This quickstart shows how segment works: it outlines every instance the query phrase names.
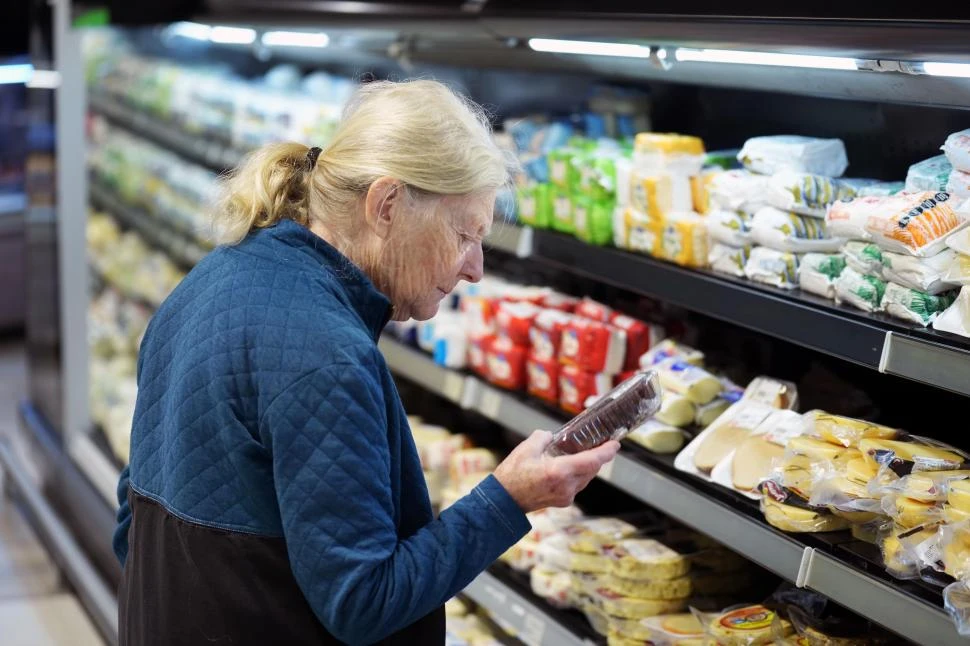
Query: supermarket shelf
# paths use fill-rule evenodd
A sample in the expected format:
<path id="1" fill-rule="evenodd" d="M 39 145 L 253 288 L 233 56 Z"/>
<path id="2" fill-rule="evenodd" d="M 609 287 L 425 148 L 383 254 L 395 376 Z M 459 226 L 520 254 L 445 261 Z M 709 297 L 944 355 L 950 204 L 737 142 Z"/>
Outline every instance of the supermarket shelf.
<path id="1" fill-rule="evenodd" d="M 533 246 L 533 228 L 525 227 L 514 224 L 501 222 L 494 225 L 493 230 L 486 239 L 486 247 L 514 255 L 520 258 L 525 258 L 531 255 Z"/>
<path id="2" fill-rule="evenodd" d="M 943 610 L 933 602 L 910 593 L 901 582 L 880 580 L 821 551 L 843 542 L 840 536 L 786 534 L 766 524 L 751 501 L 676 471 L 668 459 L 660 456 L 645 457 L 647 452 L 626 446 L 615 460 L 600 472 L 599 477 L 654 508 L 687 524 L 780 576 L 823 593 L 839 603 L 878 622 L 897 633 L 920 644 L 966 645 Z M 380 345 L 392 372 L 420 384 L 429 390 L 480 414 L 523 437 L 535 429 L 556 429 L 564 422 L 555 412 L 544 410 L 524 396 L 495 388 L 478 378 L 442 368 L 429 357 L 391 338 L 381 338 Z M 449 392 L 435 386 L 448 380 L 441 372 L 449 372 L 454 376 Z M 420 376 L 434 374 L 434 378 L 419 380 Z"/>
<path id="3" fill-rule="evenodd" d="M 138 232 L 146 241 L 164 251 L 173 261 L 187 269 L 191 268 L 208 253 L 194 241 L 168 227 L 157 218 L 139 209 L 132 208 L 96 182 L 91 182 L 89 186 L 89 197 L 94 206 L 110 213 L 124 225 Z"/>
<path id="4" fill-rule="evenodd" d="M 789 292 L 706 271 L 684 268 L 646 256 L 609 248 L 591 246 L 571 237 L 547 231 L 535 231 L 532 257 L 568 271 L 698 312 L 884 372 L 970 396 L 970 340 L 912 325 L 880 315 L 870 315 L 797 290 Z"/>
<path id="5" fill-rule="evenodd" d="M 117 282 L 109 278 L 94 262 L 90 262 L 89 267 L 99 286 L 106 286 L 116 291 L 123 297 L 128 300 L 139 304 L 152 310 L 157 310 L 161 303 L 153 300 L 146 295 L 138 293 L 134 290 L 124 287 Z"/>
<path id="6" fill-rule="evenodd" d="M 151 141 L 193 162 L 218 172 L 235 167 L 244 155 L 228 145 L 184 131 L 174 125 L 158 119 L 144 112 L 133 109 L 116 100 L 106 96 L 93 93 L 89 95 L 89 106 L 92 111 L 119 126 Z"/>
<path id="7" fill-rule="evenodd" d="M 528 646 L 584 646 L 597 643 L 588 637 L 578 634 L 564 625 L 561 621 L 550 613 L 545 604 L 521 593 L 490 571 L 486 571 L 473 580 L 462 593 L 494 616 L 499 622 L 513 628 L 517 638 Z"/>

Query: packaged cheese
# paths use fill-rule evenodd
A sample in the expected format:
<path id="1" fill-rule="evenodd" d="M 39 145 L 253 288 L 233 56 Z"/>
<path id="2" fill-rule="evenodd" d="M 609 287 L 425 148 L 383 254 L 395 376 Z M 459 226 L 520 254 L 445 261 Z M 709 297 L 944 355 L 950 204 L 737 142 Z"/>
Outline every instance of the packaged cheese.
<path id="1" fill-rule="evenodd" d="M 727 610 L 721 613 L 707 616 L 701 614 L 708 634 L 719 646 L 758 646 L 772 644 L 777 637 L 783 637 L 792 633 L 792 625 L 773 611 L 761 605 L 750 605 Z"/>
<path id="2" fill-rule="evenodd" d="M 754 491 L 757 487 L 761 480 L 769 476 L 773 462 L 781 460 L 784 456 L 784 448 L 766 439 L 764 435 L 750 435 L 742 440 L 736 448 L 732 463 L 732 483 L 735 488 L 742 491 Z"/>
<path id="3" fill-rule="evenodd" d="M 811 424 L 814 434 L 833 444 L 839 445 L 843 447 L 858 447 L 860 442 L 864 439 L 878 439 L 891 440 L 896 438 L 899 434 L 898 430 L 871 422 L 831 414 L 820 411 L 813 411 L 805 414 L 806 421 Z"/>
<path id="4" fill-rule="evenodd" d="M 939 155 L 913 165 L 908 170 L 904 189 L 908 193 L 915 193 L 925 191 L 938 192 L 945 191 L 952 171 L 953 167 L 945 155 Z"/>
<path id="5" fill-rule="evenodd" d="M 751 280 L 771 285 L 785 289 L 794 289 L 799 285 L 797 276 L 799 260 L 796 254 L 774 250 L 766 247 L 754 247 L 745 266 L 745 275 Z"/>
<path id="6" fill-rule="evenodd" d="M 911 436 L 911 441 L 900 441 L 877 439 L 864 439 L 859 442 L 859 448 L 865 460 L 876 467 L 886 467 L 901 477 L 916 471 L 934 471 L 957 470 L 963 468 L 968 460 L 966 454 L 942 443 L 927 439 Z"/>
<path id="7" fill-rule="evenodd" d="M 944 471 L 929 471 L 915 472 L 893 481 L 884 486 L 883 491 L 925 502 L 941 502 L 947 500 L 951 484 L 970 479 L 970 470 L 948 470 Z M 959 499 L 959 492 L 955 497 Z M 970 504 L 967 509 L 970 511 Z"/>
<path id="8" fill-rule="evenodd" d="M 680 428 L 686 427 L 694 421 L 697 409 L 697 405 L 685 396 L 666 390 L 663 395 L 662 404 L 660 410 L 656 415 L 656 419 L 660 422 L 668 425 Z"/>
<path id="9" fill-rule="evenodd" d="M 882 498 L 882 509 L 900 528 L 909 529 L 937 524 L 942 521 L 942 503 L 922 501 L 899 495 L 889 495 Z"/>
<path id="10" fill-rule="evenodd" d="M 956 198 L 964 200 L 970 198 L 970 172 L 955 170 L 950 175 L 946 188 L 946 192 Z"/>
<path id="11" fill-rule="evenodd" d="M 943 526 L 939 535 L 939 543 L 942 553 L 942 562 L 946 573 L 959 580 L 970 581 L 970 523 L 961 523 Z"/>
<path id="12" fill-rule="evenodd" d="M 848 520 L 836 516 L 827 510 L 809 508 L 807 505 L 798 505 L 779 502 L 768 494 L 769 488 L 763 486 L 762 491 L 761 507 L 767 522 L 773 526 L 784 531 L 793 532 L 826 532 L 847 529 L 851 524 Z M 789 497 L 789 501 L 794 500 Z"/>
<path id="13" fill-rule="evenodd" d="M 798 392 L 794 383 L 763 376 L 759 376 L 752 380 L 744 391 L 742 399 L 759 403 L 779 409 L 793 410 L 797 407 L 798 399 Z"/>
<path id="14" fill-rule="evenodd" d="M 674 393 L 682 395 L 695 404 L 706 404 L 715 398 L 722 390 L 722 384 L 718 379 L 703 369 L 680 359 L 672 358 L 662 362 L 656 366 L 662 387 Z"/>
<path id="15" fill-rule="evenodd" d="M 626 248 L 633 251 L 650 255 L 657 255 L 664 226 L 664 220 L 662 216 L 653 217 L 630 206 L 624 213 L 624 222 Z"/>
<path id="16" fill-rule="evenodd" d="M 559 403 L 559 389 L 560 365 L 557 359 L 541 359 L 532 354 L 527 360 L 526 368 L 527 374 L 527 391 L 530 395 L 554 404 Z"/>
<path id="17" fill-rule="evenodd" d="M 786 212 L 791 212 L 819 219 L 824 218 L 828 207 L 841 200 L 850 199 L 856 197 L 856 188 L 852 183 L 820 175 L 792 172 L 780 172 L 773 175 L 769 182 L 766 200 L 771 206 Z"/>
<path id="18" fill-rule="evenodd" d="M 605 573 L 609 571 L 610 562 L 608 554 L 599 544 L 594 552 L 576 552 L 570 549 L 572 538 L 564 533 L 557 533 L 538 543 L 535 550 L 537 565 L 548 570 L 553 570 L 589 573 Z"/>
<path id="19" fill-rule="evenodd" d="M 878 539 L 878 544 L 882 553 L 887 572 L 897 578 L 910 579 L 918 577 L 922 566 L 919 554 L 915 547 L 935 538 L 938 530 L 936 526 L 925 527 L 919 526 L 912 529 L 904 528 L 889 522 L 880 532 Z"/>
<path id="20" fill-rule="evenodd" d="M 624 366 L 624 370 L 636 370 L 639 366 L 639 359 L 651 348 L 658 344 L 664 337 L 664 329 L 660 326 L 644 322 L 622 314 L 614 313 L 610 320 L 611 325 L 623 331 L 626 338 L 626 358 Z"/>
<path id="21" fill-rule="evenodd" d="M 824 221 L 769 206 L 761 209 L 752 217 L 750 224 L 750 237 L 757 244 L 777 250 L 796 253 L 819 252 L 837 252 L 846 240 L 830 237 L 826 230 Z"/>
<path id="22" fill-rule="evenodd" d="M 876 312 L 882 310 L 882 303 L 887 283 L 877 278 L 863 275 L 850 268 L 846 267 L 834 284 L 835 288 L 835 299 L 837 303 L 846 303 L 866 312 Z"/>
<path id="23" fill-rule="evenodd" d="M 694 424 L 701 429 L 706 428 L 714 422 L 732 406 L 735 402 L 723 397 L 723 393 L 709 403 L 697 407 L 694 419 Z"/>
<path id="24" fill-rule="evenodd" d="M 691 595 L 691 578 L 685 576 L 669 579 L 629 579 L 610 574 L 605 580 L 605 588 L 624 596 L 646 599 L 668 600 L 685 599 Z"/>
<path id="25" fill-rule="evenodd" d="M 686 608 L 686 599 L 656 600 L 622 596 L 604 587 L 591 591 L 590 595 L 593 605 L 607 615 L 621 618 L 638 619 L 664 614 L 679 612 Z"/>
<path id="26" fill-rule="evenodd" d="M 550 228 L 564 233 L 573 234 L 575 230 L 573 218 L 573 204 L 568 190 L 556 186 L 552 186 L 549 191 L 550 209 Z"/>
<path id="27" fill-rule="evenodd" d="M 564 533 L 568 538 L 569 549 L 574 552 L 585 553 L 597 555 L 601 553 L 604 545 L 614 545 L 619 541 L 633 535 L 637 532 L 637 528 L 626 521 L 616 518 L 603 517 L 590 519 L 571 524 L 564 528 Z"/>
<path id="28" fill-rule="evenodd" d="M 707 265 L 709 249 L 709 238 L 706 219 L 692 212 L 672 212 L 663 221 L 659 246 L 654 255 L 679 265 L 690 267 L 703 267 Z"/>
<path id="29" fill-rule="evenodd" d="M 625 539 L 615 543 L 612 553 L 613 558 L 610 573 L 617 577 L 632 579 L 669 580 L 684 576 L 689 571 L 690 562 L 686 557 L 654 539 Z"/>
<path id="30" fill-rule="evenodd" d="M 608 617 L 609 629 L 607 645 L 617 643 L 622 644 L 633 643 L 639 645 L 650 642 L 651 636 L 651 632 L 645 623 L 645 619 L 626 619 L 614 617 Z"/>
<path id="31" fill-rule="evenodd" d="M 780 486 L 796 495 L 805 501 L 809 500 L 813 494 L 817 475 L 816 469 L 817 461 L 806 456 L 787 453 L 785 456 L 773 470 L 772 477 Z"/>
<path id="32" fill-rule="evenodd" d="M 810 173 L 832 177 L 841 177 L 848 165 L 848 160 L 843 142 L 838 139 L 823 139 L 789 135 L 755 137 L 747 140 L 738 155 L 738 160 L 748 169 L 754 172 L 769 175 L 784 171 L 792 171 L 802 173 Z"/>
<path id="33" fill-rule="evenodd" d="M 954 169 L 965 172 L 970 172 L 970 129 L 950 134 L 941 148 Z"/>
<path id="34" fill-rule="evenodd" d="M 474 474 L 493 471 L 497 464 L 496 456 L 490 450 L 482 448 L 470 448 L 457 451 L 451 456 L 449 473 L 452 481 L 459 481 Z"/>
<path id="35" fill-rule="evenodd" d="M 846 259 L 840 254 L 807 253 L 803 256 L 798 268 L 799 286 L 803 291 L 821 296 L 830 299 L 834 299 L 836 294 L 835 281 L 840 276 L 846 265 Z"/>
<path id="36" fill-rule="evenodd" d="M 674 182 L 670 175 L 634 170 L 631 175 L 630 204 L 632 211 L 645 215 L 648 220 L 661 220 L 669 213 L 675 209 Z M 681 204 L 681 208 L 689 208 L 685 204 Z"/>
<path id="37" fill-rule="evenodd" d="M 512 569 L 523 572 L 527 572 L 537 565 L 538 561 L 538 542 L 527 537 L 522 539 L 506 551 L 499 559 L 509 565 Z"/>
<path id="38" fill-rule="evenodd" d="M 957 254 L 951 249 L 945 249 L 933 256 L 921 258 L 885 251 L 874 244 L 850 240 L 844 247 L 844 252 L 848 266 L 862 274 L 870 275 L 885 281 L 891 281 L 908 288 L 936 295 L 950 289 L 954 286 L 946 277 L 947 272 L 957 258 Z M 962 230 L 954 235 L 961 236 Z"/>
<path id="39" fill-rule="evenodd" d="M 514 344 L 508 338 L 498 337 L 488 345 L 485 351 L 485 376 L 491 382 L 499 386 L 512 390 L 523 390 L 526 386 L 527 382 L 525 366 L 528 352 L 527 347 Z"/>
<path id="40" fill-rule="evenodd" d="M 643 620 L 643 622 L 651 632 L 655 644 L 662 646 L 674 645 L 679 646 L 687 646 L 689 639 L 700 645 L 706 641 L 703 627 L 696 617 L 690 613 L 675 614 L 654 616 Z"/>
<path id="41" fill-rule="evenodd" d="M 722 209 L 711 212 L 707 217 L 709 233 L 712 241 L 733 247 L 741 247 L 750 246 L 752 241 L 751 232 L 751 215 L 745 211 L 739 209 L 731 211 Z"/>
<path id="42" fill-rule="evenodd" d="M 741 401 L 733 406 L 692 442 L 689 448 L 693 449 L 693 466 L 701 472 L 710 473 L 718 463 L 726 457 L 772 413 L 774 409 L 755 402 Z"/>
<path id="43" fill-rule="evenodd" d="M 685 442 L 685 435 L 681 429 L 665 424 L 657 419 L 648 421 L 630 433 L 626 438 L 654 453 L 661 454 L 670 454 L 677 453 L 683 446 Z"/>
<path id="44" fill-rule="evenodd" d="M 557 607 L 564 608 L 569 606 L 571 583 L 570 575 L 565 571 L 537 566 L 530 571 L 530 582 L 533 593 Z"/>
<path id="45" fill-rule="evenodd" d="M 970 338 L 970 285 L 964 285 L 952 305 L 936 318 L 933 324 L 935 330 L 946 332 Z"/>
<path id="46" fill-rule="evenodd" d="M 658 344 L 640 358 L 639 363 L 641 368 L 651 368 L 669 359 L 678 359 L 682 361 L 699 367 L 703 366 L 704 354 L 700 351 L 670 339 L 667 339 Z"/>
<path id="47" fill-rule="evenodd" d="M 970 583 L 958 580 L 945 588 L 943 592 L 944 604 L 945 609 L 953 620 L 960 635 L 966 637 L 970 637 Z"/>
<path id="48" fill-rule="evenodd" d="M 711 246 L 708 257 L 708 263 L 713 271 L 741 278 L 745 276 L 745 267 L 750 257 L 751 247 L 734 247 L 719 243 L 716 243 Z"/>
<path id="49" fill-rule="evenodd" d="M 886 287 L 882 302 L 882 309 L 890 315 L 903 320 L 925 326 L 929 325 L 955 301 L 955 293 L 944 293 L 936 296 L 889 282 Z"/>
<path id="50" fill-rule="evenodd" d="M 503 302 L 498 305 L 495 317 L 495 321 L 499 334 L 505 336 L 516 345 L 528 346 L 530 342 L 530 331 L 537 316 L 542 310 L 538 307 L 530 303 L 518 302 Z"/>
<path id="51" fill-rule="evenodd" d="M 788 606 L 788 615 L 797 633 L 803 638 L 805 646 L 874 646 L 887 642 L 886 638 L 873 626 L 869 622 L 856 617 L 834 616 L 824 618 L 811 616 L 800 607 L 792 604 Z"/>
<path id="52" fill-rule="evenodd" d="M 918 193 L 907 193 L 885 198 L 869 197 L 835 203 L 827 212 L 826 221 L 830 235 L 846 238 L 873 241 L 885 250 L 922 257 L 932 256 L 943 250 L 947 236 L 961 226 L 962 222 L 951 206 L 949 193 L 922 192 Z"/>
<path id="53" fill-rule="evenodd" d="M 574 506 L 561 508 L 550 507 L 526 514 L 532 526 L 532 528 L 526 537 L 534 541 L 540 542 L 560 532 L 562 528 L 579 521 L 584 517 L 581 510 Z"/>
<path id="54" fill-rule="evenodd" d="M 583 318 L 576 316 L 566 323 L 561 338 L 559 358 L 563 364 L 577 367 L 587 372 L 598 373 L 617 374 L 622 371 L 625 362 L 626 340 L 624 332 L 608 324 Z"/>

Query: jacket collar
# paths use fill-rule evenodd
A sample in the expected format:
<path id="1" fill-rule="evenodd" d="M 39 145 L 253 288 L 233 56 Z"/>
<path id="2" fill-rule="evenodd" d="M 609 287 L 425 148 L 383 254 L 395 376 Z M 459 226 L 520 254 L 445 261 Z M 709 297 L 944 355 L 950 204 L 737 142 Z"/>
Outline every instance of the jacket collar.
<path id="1" fill-rule="evenodd" d="M 289 219 L 285 219 L 265 231 L 270 235 L 310 256 L 324 266 L 345 291 L 354 309 L 368 328 L 375 340 L 379 337 L 390 318 L 392 308 L 389 299 L 379 291 L 361 269 L 326 241 L 305 227 Z"/>

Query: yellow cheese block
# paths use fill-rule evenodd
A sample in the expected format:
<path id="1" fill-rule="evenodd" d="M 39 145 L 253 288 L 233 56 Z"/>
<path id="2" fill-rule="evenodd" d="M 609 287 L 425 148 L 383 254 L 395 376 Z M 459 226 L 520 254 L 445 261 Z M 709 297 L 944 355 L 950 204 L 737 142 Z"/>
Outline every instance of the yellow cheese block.
<path id="1" fill-rule="evenodd" d="M 717 397 L 713 401 L 698 407 L 695 415 L 694 422 L 699 428 L 705 428 L 711 424 L 725 412 L 731 405 L 730 401 L 721 397 Z"/>
<path id="2" fill-rule="evenodd" d="M 872 439 L 864 439 L 859 442 L 859 448 L 867 462 L 876 467 L 888 461 L 899 461 L 905 463 L 918 463 L 922 470 L 955 470 L 963 464 L 964 458 L 956 451 L 914 443 L 890 440 Z"/>
<path id="3" fill-rule="evenodd" d="M 723 389 L 722 382 L 704 369 L 675 358 L 662 361 L 656 368 L 662 385 L 664 389 L 683 396 L 695 404 L 706 404 L 715 398 Z"/>
<path id="4" fill-rule="evenodd" d="M 720 646 L 758 646 L 770 644 L 774 638 L 776 629 L 785 637 L 793 632 L 790 622 L 782 619 L 773 611 L 760 605 L 755 605 L 737 609 L 715 616 L 710 622 L 708 629 L 709 634 L 715 638 Z"/>
<path id="5" fill-rule="evenodd" d="M 897 577 L 906 578 L 917 575 L 920 567 L 914 560 L 912 552 L 905 546 L 914 546 L 934 536 L 937 532 L 937 527 L 930 527 L 914 532 L 898 526 L 894 526 L 891 531 L 881 536 L 880 546 L 887 571 Z M 899 537 L 905 535 L 905 545 Z"/>
<path id="6" fill-rule="evenodd" d="M 878 542 L 878 525 L 874 522 L 869 522 L 867 523 L 853 523 L 850 529 L 853 537 L 858 540 L 875 546 Z"/>
<path id="7" fill-rule="evenodd" d="M 902 494 L 910 498 L 929 502 L 946 500 L 951 484 L 963 480 L 970 478 L 970 470 L 948 470 L 946 471 L 931 471 L 915 472 L 901 479 L 899 484 Z"/>
<path id="8" fill-rule="evenodd" d="M 944 505 L 943 512 L 944 521 L 949 524 L 956 524 L 970 521 L 970 511 L 965 511 L 951 505 Z"/>
<path id="9" fill-rule="evenodd" d="M 909 529 L 917 527 L 939 523 L 942 519 L 942 507 L 939 503 L 921 501 L 901 496 L 887 497 L 884 502 L 884 506 L 892 519 L 901 527 Z"/>
<path id="10" fill-rule="evenodd" d="M 859 457 L 851 458 L 845 462 L 846 474 L 846 478 L 852 482 L 865 487 L 878 474 L 878 470 L 873 465 L 862 458 L 860 452 Z"/>
<path id="11" fill-rule="evenodd" d="M 664 423 L 658 419 L 649 420 L 642 426 L 634 430 L 626 438 L 652 452 L 660 454 L 670 454 L 677 453 L 683 446 L 685 442 L 685 433 L 680 429 Z"/>
<path id="12" fill-rule="evenodd" d="M 768 377 L 761 376 L 751 381 L 746 388 L 744 394 L 744 399 L 760 402 L 778 409 L 792 409 L 797 398 L 797 393 L 793 384 Z"/>
<path id="13" fill-rule="evenodd" d="M 958 579 L 965 579 L 970 577 L 970 540 L 966 541 L 951 541 L 942 545 L 942 559 L 944 566 L 945 572 L 951 576 Z"/>
<path id="14" fill-rule="evenodd" d="M 744 491 L 753 491 L 761 480 L 769 476 L 774 463 L 781 460 L 784 456 L 785 451 L 783 447 L 769 441 L 762 435 L 753 435 L 745 438 L 740 444 L 735 452 L 732 463 L 732 482 L 735 488 Z"/>
<path id="15" fill-rule="evenodd" d="M 605 588 L 624 596 L 639 598 L 664 600 L 675 599 L 682 599 L 690 596 L 692 590 L 690 577 L 684 576 L 666 580 L 656 579 L 630 579 L 611 575 L 605 579 Z"/>
<path id="16" fill-rule="evenodd" d="M 568 539 L 569 550 L 575 553 L 584 553 L 598 556 L 602 554 L 604 545 L 611 545 L 626 537 L 631 536 L 637 532 L 636 527 L 620 519 L 604 517 L 582 521 L 569 525 L 563 530 Z"/>
<path id="17" fill-rule="evenodd" d="M 787 455 L 779 465 L 779 475 L 781 484 L 801 497 L 806 500 L 810 499 L 814 490 L 815 478 L 814 467 L 816 461 L 806 456 L 800 455 Z"/>
<path id="18" fill-rule="evenodd" d="M 762 499 L 762 510 L 768 523 L 784 531 L 793 532 L 819 532 L 838 531 L 848 528 L 851 524 L 848 520 L 835 516 L 827 511 L 815 511 L 778 502 L 765 495 Z"/>
<path id="19" fill-rule="evenodd" d="M 706 429 L 700 438 L 693 458 L 695 466 L 701 471 L 710 472 L 719 462 L 740 445 L 742 441 L 770 415 L 773 409 L 764 405 L 741 401 L 733 406 L 719 418 L 717 422 Z"/>
<path id="20" fill-rule="evenodd" d="M 898 430 L 863 420 L 856 419 L 829 414 L 821 411 L 814 411 L 808 415 L 813 423 L 816 434 L 830 442 L 847 447 L 856 447 L 861 440 L 870 438 L 891 440 L 898 435 Z"/>
<path id="21" fill-rule="evenodd" d="M 965 512 L 970 513 L 970 480 L 962 480 L 964 481 L 951 482 L 948 487 L 947 503 L 955 509 Z"/>
<path id="22" fill-rule="evenodd" d="M 705 154 L 703 140 L 694 136 L 671 133 L 662 133 L 646 132 L 637 134 L 634 140 L 634 150 L 639 153 L 655 153 L 701 155 Z"/>
<path id="23" fill-rule="evenodd" d="M 648 219 L 655 222 L 663 219 L 674 209 L 673 188 L 673 181 L 669 175 L 658 175 L 634 171 L 631 175 L 630 196 L 632 209 L 646 215 Z"/>
<path id="24" fill-rule="evenodd" d="M 663 231 L 663 216 L 652 216 L 631 207 L 624 212 L 624 225 L 626 233 L 625 238 L 629 250 L 650 255 L 657 255 Z"/>
<path id="25" fill-rule="evenodd" d="M 697 405 L 685 396 L 666 390 L 663 394 L 661 409 L 655 416 L 658 421 L 680 428 L 690 425 L 695 420 Z"/>
<path id="26" fill-rule="evenodd" d="M 612 549 L 613 559 L 611 573 L 618 577 L 633 579 L 666 580 L 682 577 L 689 571 L 690 565 L 689 559 L 663 544 L 653 539 L 627 539 L 618 542 Z"/>
<path id="27" fill-rule="evenodd" d="M 803 455 L 814 460 L 834 461 L 838 458 L 846 453 L 849 449 L 840 445 L 833 443 L 806 436 L 797 436 L 790 439 L 786 447 L 789 452 L 796 455 Z"/>
<path id="28" fill-rule="evenodd" d="M 709 237 L 706 219 L 694 213 L 669 213 L 664 221 L 659 248 L 656 253 L 657 256 L 679 265 L 698 268 L 707 266 L 709 254 Z M 703 401 L 697 403 L 707 403 Z"/>
<path id="29" fill-rule="evenodd" d="M 603 587 L 592 591 L 591 598 L 594 605 L 608 615 L 621 618 L 638 619 L 663 614 L 679 612 L 686 608 L 686 599 L 662 600 L 641 599 L 619 595 Z"/>

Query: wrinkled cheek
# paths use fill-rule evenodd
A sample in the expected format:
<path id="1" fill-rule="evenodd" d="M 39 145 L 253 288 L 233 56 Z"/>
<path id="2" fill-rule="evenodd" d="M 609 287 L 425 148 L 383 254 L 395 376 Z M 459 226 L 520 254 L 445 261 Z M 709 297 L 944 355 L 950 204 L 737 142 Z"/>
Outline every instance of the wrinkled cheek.
<path id="1" fill-rule="evenodd" d="M 399 233 L 388 241 L 381 263 L 384 279 L 382 289 L 396 305 L 415 303 L 434 295 L 439 282 L 449 280 L 443 268 L 453 265 L 454 250 L 449 245 L 448 236 L 441 234 L 430 234 L 415 230 Z M 448 287 L 449 283 L 441 286 Z"/>

